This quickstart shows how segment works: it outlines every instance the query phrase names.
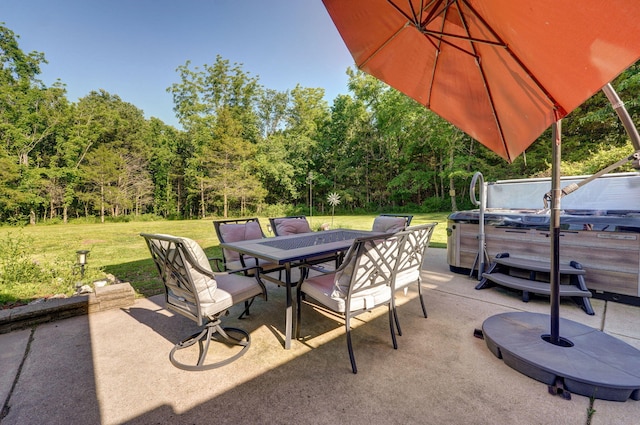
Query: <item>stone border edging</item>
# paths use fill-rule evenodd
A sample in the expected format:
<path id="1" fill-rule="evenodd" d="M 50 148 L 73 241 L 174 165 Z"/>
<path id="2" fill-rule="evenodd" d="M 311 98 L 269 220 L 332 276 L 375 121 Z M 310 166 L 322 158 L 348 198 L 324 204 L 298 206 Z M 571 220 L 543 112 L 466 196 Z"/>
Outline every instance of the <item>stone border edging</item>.
<path id="1" fill-rule="evenodd" d="M 91 313 L 129 306 L 135 302 L 135 292 L 130 284 L 126 282 L 95 288 L 95 293 L 75 296 L 68 298 L 53 298 L 41 303 L 17 307 L 0 311 L 0 334 L 26 328 L 43 323 Z"/>

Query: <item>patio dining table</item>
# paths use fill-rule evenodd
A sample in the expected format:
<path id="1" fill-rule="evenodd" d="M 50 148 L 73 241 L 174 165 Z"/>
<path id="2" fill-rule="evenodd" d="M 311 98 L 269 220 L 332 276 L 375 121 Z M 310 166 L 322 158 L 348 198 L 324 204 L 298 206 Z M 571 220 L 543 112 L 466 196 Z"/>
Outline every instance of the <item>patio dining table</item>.
<path id="1" fill-rule="evenodd" d="M 223 248 L 236 251 L 242 254 L 265 260 L 285 266 L 285 277 L 284 284 L 286 288 L 285 349 L 290 349 L 293 325 L 292 290 L 293 284 L 291 276 L 291 269 L 305 264 L 312 259 L 345 251 L 350 247 L 356 238 L 374 235 L 379 232 L 345 229 L 337 229 L 327 231 L 317 232 L 225 243 L 219 244 Z"/>

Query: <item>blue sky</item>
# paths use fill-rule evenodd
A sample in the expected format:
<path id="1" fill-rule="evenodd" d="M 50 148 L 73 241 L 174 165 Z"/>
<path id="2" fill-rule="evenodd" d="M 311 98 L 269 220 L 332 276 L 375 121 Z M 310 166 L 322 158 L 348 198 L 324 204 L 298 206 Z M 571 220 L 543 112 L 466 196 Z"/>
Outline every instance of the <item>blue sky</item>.
<path id="1" fill-rule="evenodd" d="M 324 88 L 329 105 L 338 94 L 348 93 L 346 69 L 354 63 L 320 0 L 0 0 L 0 22 L 17 34 L 20 48 L 25 52 L 38 51 L 44 53 L 48 63 L 43 65 L 40 79 L 49 86 L 59 78 L 67 87 L 68 99 L 73 102 L 94 90 L 104 89 L 143 110 L 147 118 L 154 116 L 171 125 L 177 126 L 171 95 L 165 91 L 171 84 L 180 82 L 176 68 L 190 60 L 192 67 L 214 63 L 217 54 L 233 63 L 241 64 L 244 71 L 259 78 L 259 82 L 267 88 L 283 91 L 297 86 Z"/>

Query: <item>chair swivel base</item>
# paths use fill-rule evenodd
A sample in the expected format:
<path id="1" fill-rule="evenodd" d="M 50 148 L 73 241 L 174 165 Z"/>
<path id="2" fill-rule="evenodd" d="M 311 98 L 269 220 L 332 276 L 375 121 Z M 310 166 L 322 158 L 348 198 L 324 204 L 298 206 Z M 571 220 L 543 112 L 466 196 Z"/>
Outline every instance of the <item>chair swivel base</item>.
<path id="1" fill-rule="evenodd" d="M 231 363 L 244 355 L 250 346 L 250 336 L 245 330 L 237 328 L 220 326 L 220 321 L 215 321 L 207 324 L 203 330 L 176 344 L 170 353 L 170 361 L 176 367 L 183 370 L 194 371 L 208 370 L 218 368 Z M 209 345 L 212 340 L 226 345 L 243 347 L 228 358 L 211 363 L 205 364 L 205 360 L 209 349 Z M 199 346 L 199 354 L 197 364 L 186 364 L 176 360 L 175 355 L 177 351 L 193 346 L 197 342 Z M 235 333 L 241 335 L 238 339 L 229 333 Z"/>

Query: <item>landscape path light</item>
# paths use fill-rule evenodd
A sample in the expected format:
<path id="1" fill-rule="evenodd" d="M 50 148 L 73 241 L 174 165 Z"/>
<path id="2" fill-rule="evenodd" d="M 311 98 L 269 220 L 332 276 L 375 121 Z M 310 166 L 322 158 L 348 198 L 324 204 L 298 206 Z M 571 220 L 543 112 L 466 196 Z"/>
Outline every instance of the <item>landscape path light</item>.
<path id="1" fill-rule="evenodd" d="M 76 250 L 77 259 L 77 263 L 76 261 L 77 266 L 79 266 L 81 270 L 81 278 L 84 278 L 85 267 L 87 263 L 87 261 L 88 255 L 90 251 L 88 250 L 78 250 L 77 252 Z"/>

